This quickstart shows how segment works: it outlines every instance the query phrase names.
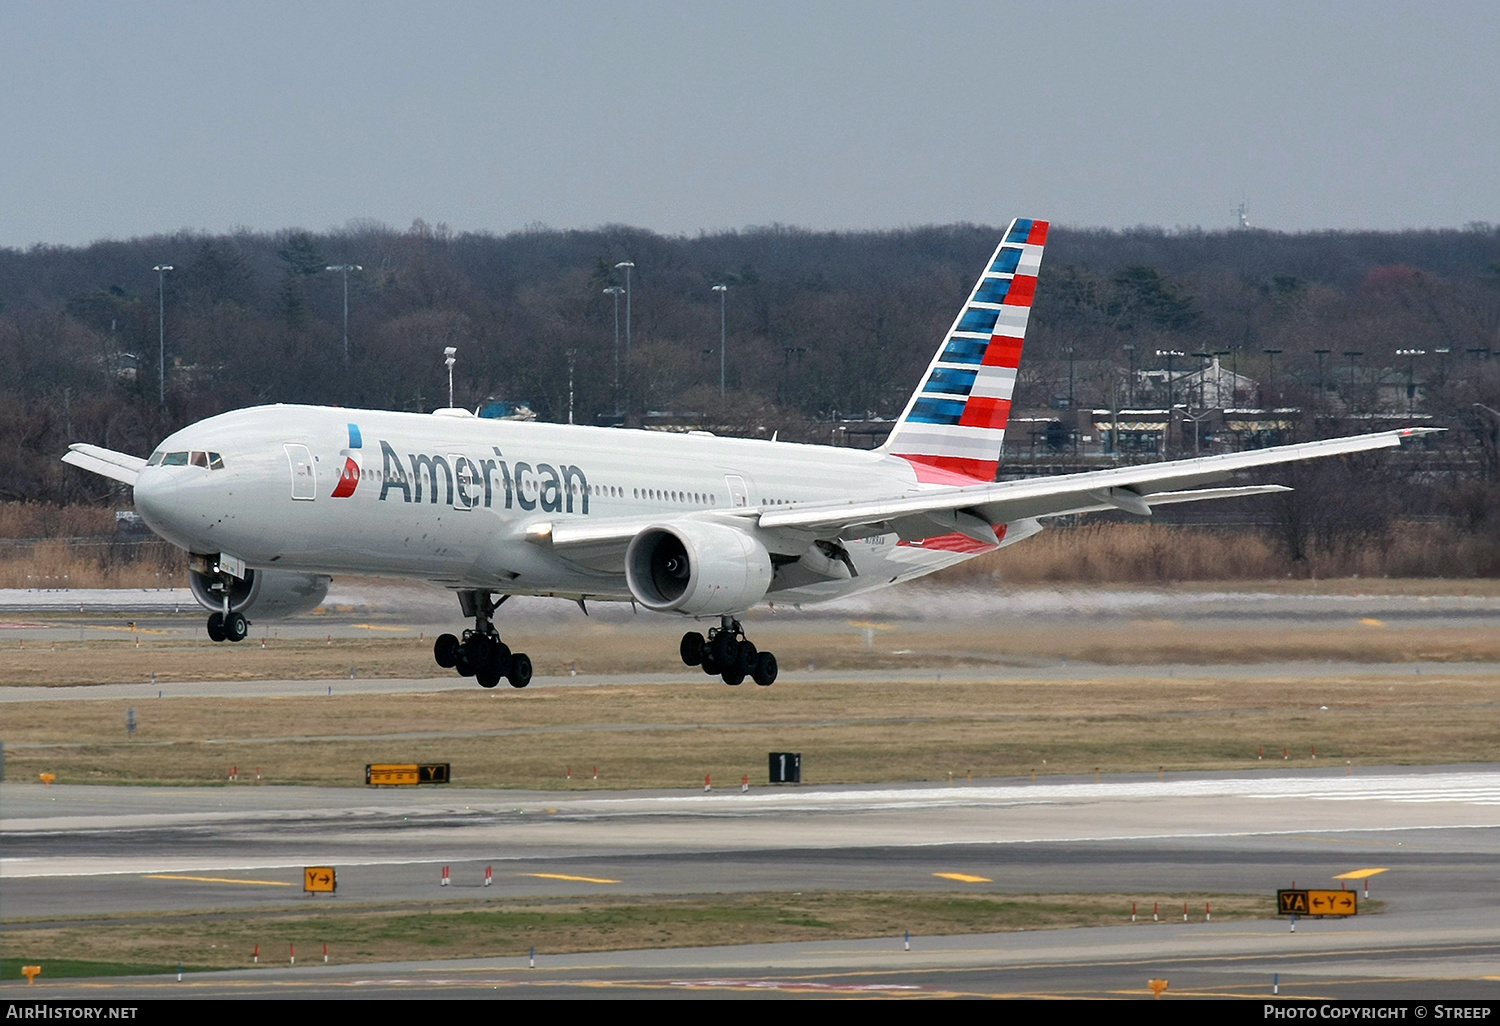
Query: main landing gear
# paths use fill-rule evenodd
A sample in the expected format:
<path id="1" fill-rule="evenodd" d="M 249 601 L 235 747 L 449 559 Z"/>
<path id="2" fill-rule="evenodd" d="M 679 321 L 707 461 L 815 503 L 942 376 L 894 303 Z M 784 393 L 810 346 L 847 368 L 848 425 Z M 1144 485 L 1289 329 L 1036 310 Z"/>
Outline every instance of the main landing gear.
<path id="1" fill-rule="evenodd" d="M 727 685 L 738 686 L 749 676 L 760 686 L 769 686 L 777 679 L 778 667 L 775 656 L 767 651 L 760 651 L 746 638 L 739 622 L 725 615 L 719 628 L 709 630 L 707 638 L 697 632 L 687 632 L 681 640 L 680 652 L 683 662 L 689 666 L 699 666 L 710 676 L 719 675 Z"/>
<path id="2" fill-rule="evenodd" d="M 483 688 L 495 688 L 504 677 L 515 688 L 524 688 L 530 683 L 533 673 L 532 662 L 526 654 L 512 652 L 500 638 L 492 623 L 493 613 L 509 596 L 502 596 L 499 603 L 494 602 L 488 592 L 469 591 L 458 593 L 464 615 L 474 617 L 475 628 L 463 630 L 461 638 L 449 633 L 441 634 L 434 642 L 434 659 L 440 667 L 456 669 L 461 676 L 473 676 Z"/>

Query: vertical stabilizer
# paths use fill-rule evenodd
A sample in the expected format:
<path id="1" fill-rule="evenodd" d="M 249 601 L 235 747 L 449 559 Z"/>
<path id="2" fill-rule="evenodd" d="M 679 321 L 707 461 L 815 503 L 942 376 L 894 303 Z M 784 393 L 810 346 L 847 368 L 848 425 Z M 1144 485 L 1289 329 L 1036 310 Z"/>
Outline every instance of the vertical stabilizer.
<path id="1" fill-rule="evenodd" d="M 911 462 L 922 481 L 960 483 L 995 479 L 1027 324 L 1049 222 L 1020 217 L 1011 223 L 882 449 Z"/>

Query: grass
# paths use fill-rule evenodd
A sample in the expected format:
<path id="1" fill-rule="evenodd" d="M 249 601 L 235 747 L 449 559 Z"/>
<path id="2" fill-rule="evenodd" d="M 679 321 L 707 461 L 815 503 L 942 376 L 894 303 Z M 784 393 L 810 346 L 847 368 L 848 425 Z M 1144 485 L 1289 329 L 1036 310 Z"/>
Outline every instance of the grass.
<path id="1" fill-rule="evenodd" d="M 1455 522 L 1396 522 L 1381 531 L 1311 541 L 1306 560 L 1290 560 L 1284 540 L 1273 529 L 1253 527 L 1198 527 L 1159 523 L 1085 522 L 1077 526 L 1057 523 L 1022 544 L 967 562 L 940 575 L 938 580 L 1023 584 L 1162 584 L 1179 582 L 1402 577 L 1472 580 L 1500 574 L 1500 540 L 1483 527 L 1465 531 Z M 0 588 L 160 588 L 186 584 L 184 555 L 162 541 L 117 540 L 112 509 L 11 502 L 0 504 L 0 539 L 26 539 L 30 544 L 0 547 Z M 82 545 L 67 539 L 89 539 Z"/>
<path id="2" fill-rule="evenodd" d="M 1402 678 L 1351 675 L 1279 680 L 1206 675 L 1139 680 L 997 681 L 957 673 L 923 681 L 782 682 L 770 689 L 732 688 L 685 675 L 683 683 L 410 694 L 310 697 L 29 702 L 6 705 L 6 756 L 11 780 L 35 780 L 40 772 L 55 772 L 60 783 L 224 784 L 229 766 L 241 767 L 241 786 L 250 786 L 257 766 L 265 782 L 336 786 L 362 785 L 364 764 L 388 761 L 449 762 L 458 786 L 539 789 L 686 787 L 711 774 L 717 781 L 764 780 L 767 751 L 803 751 L 804 781 L 815 784 L 1010 777 L 1030 774 L 1154 772 L 1205 769 L 1488 761 L 1500 747 L 1500 680 L 1429 672 Z M 124 735 L 126 706 L 137 708 L 138 732 Z"/>
<path id="3" fill-rule="evenodd" d="M 322 944 L 328 944 L 331 960 L 341 963 L 523 956 L 534 946 L 539 954 L 880 937 L 900 938 L 908 929 L 915 937 L 1126 924 L 1134 901 L 1144 912 L 1139 929 L 1167 929 L 1173 917 L 1152 924 L 1149 911 L 1155 901 L 1170 911 L 1188 903 L 1193 920 L 1201 923 L 1206 901 L 1216 921 L 1274 917 L 1275 895 L 1004 894 L 992 892 L 908 892 L 809 891 L 734 895 L 650 896 L 617 899 L 493 900 L 393 906 L 286 909 L 253 913 L 200 912 L 159 917 L 134 915 L 94 917 L 74 923 L 8 924 L 0 979 L 18 979 L 20 964 L 42 964 L 45 977 L 173 972 L 179 961 L 196 969 L 250 967 L 255 946 L 260 945 L 261 965 L 285 965 L 294 943 L 301 963 L 322 963 Z"/>

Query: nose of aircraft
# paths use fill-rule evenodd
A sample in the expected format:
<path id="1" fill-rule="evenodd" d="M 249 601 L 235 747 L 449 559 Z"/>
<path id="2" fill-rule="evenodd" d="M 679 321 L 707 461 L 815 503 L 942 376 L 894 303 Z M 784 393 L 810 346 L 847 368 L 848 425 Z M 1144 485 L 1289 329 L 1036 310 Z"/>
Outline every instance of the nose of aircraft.
<path id="1" fill-rule="evenodd" d="M 136 509 L 146 524 L 157 534 L 170 539 L 174 533 L 172 519 L 176 496 L 179 486 L 176 477 L 159 467 L 146 467 L 140 472 L 134 487 L 134 501 Z"/>

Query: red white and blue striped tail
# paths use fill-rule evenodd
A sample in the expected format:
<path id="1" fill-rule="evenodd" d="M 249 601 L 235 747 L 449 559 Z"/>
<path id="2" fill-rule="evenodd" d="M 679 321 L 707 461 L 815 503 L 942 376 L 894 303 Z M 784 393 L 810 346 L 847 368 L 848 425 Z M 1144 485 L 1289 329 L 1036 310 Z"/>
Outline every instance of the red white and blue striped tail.
<path id="1" fill-rule="evenodd" d="M 882 449 L 913 463 L 920 481 L 959 484 L 994 481 L 1040 264 L 1048 229 L 1048 221 L 1020 218 L 1012 222 Z"/>

